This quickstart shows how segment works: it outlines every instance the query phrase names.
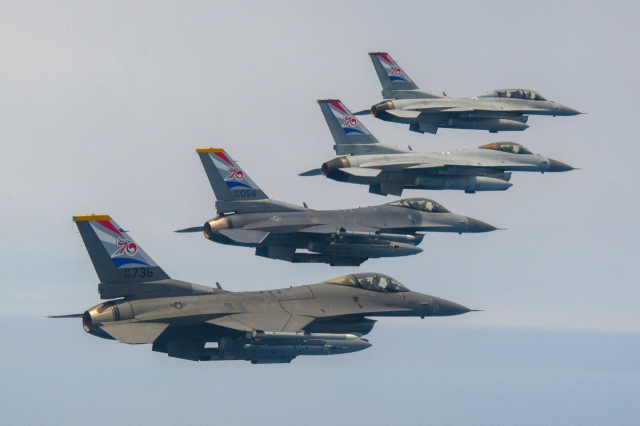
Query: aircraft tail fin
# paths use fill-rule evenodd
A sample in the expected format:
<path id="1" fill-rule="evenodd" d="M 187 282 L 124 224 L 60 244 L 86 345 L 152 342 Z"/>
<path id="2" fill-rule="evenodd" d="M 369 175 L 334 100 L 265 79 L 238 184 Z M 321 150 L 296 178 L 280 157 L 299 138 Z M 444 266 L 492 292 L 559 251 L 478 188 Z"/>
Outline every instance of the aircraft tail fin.
<path id="1" fill-rule="evenodd" d="M 383 90 L 414 90 L 419 88 L 391 57 L 388 53 L 380 52 L 376 52 L 374 53 L 369 53 L 375 69 L 382 86 Z"/>
<path id="2" fill-rule="evenodd" d="M 208 178 L 217 200 L 222 201 L 228 201 L 259 200 L 268 199 L 268 197 L 223 149 L 217 148 L 203 148 L 196 150 L 200 158 Z"/>
<path id="3" fill-rule="evenodd" d="M 77 226 L 101 283 L 129 283 L 155 281 L 170 278 L 123 229 L 108 215 L 86 215 L 84 216 L 74 216 L 73 220 Z"/>
<path id="4" fill-rule="evenodd" d="M 353 154 L 370 154 L 386 152 L 397 152 L 397 149 L 380 143 L 340 100 L 328 99 L 330 100 L 317 100 L 335 142 L 334 149 L 338 155 Z"/>
<path id="5" fill-rule="evenodd" d="M 349 109 L 339 100 L 328 99 L 330 100 L 317 100 L 322 112 L 336 144 L 337 145 L 362 144 L 374 144 L 379 142 L 368 130 L 359 119 L 355 117 Z"/>

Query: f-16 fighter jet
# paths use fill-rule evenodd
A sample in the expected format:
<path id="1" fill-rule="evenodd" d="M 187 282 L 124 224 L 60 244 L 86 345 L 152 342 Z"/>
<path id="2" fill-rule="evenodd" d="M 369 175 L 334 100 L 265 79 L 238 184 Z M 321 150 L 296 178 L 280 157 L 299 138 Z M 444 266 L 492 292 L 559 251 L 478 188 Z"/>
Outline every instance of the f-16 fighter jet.
<path id="1" fill-rule="evenodd" d="M 491 231 L 497 229 L 486 223 L 450 212 L 436 201 L 420 198 L 406 199 L 378 206 L 343 210 L 315 210 L 270 199 L 223 149 L 206 148 L 197 150 L 217 199 L 216 206 L 218 215 L 201 226 L 176 232 L 196 232 L 203 231 L 206 238 L 219 243 L 256 248 L 255 255 L 297 263 L 327 263 L 333 266 L 357 266 L 369 258 L 392 257 L 418 254 L 423 250 L 417 247 L 425 235 L 420 232 L 437 232 L 474 233 Z M 305 249 L 312 253 L 297 252 L 297 249 Z"/>
<path id="2" fill-rule="evenodd" d="M 486 130 L 493 133 L 500 131 L 522 131 L 529 127 L 526 123 L 529 115 L 571 116 L 581 114 L 577 110 L 549 101 L 535 91 L 523 89 L 510 89 L 494 90 L 472 98 L 451 98 L 420 89 L 387 53 L 378 52 L 369 54 L 382 86 L 382 95 L 385 100 L 371 107 L 371 114 L 380 120 L 408 124 L 411 131 L 435 134 L 439 128 Z M 362 111 L 355 115 L 369 114 L 369 111 Z"/>
<path id="3" fill-rule="evenodd" d="M 510 181 L 512 171 L 544 172 L 560 172 L 573 170 L 573 167 L 555 160 L 534 154 L 523 146 L 513 142 L 499 142 L 483 145 L 478 149 L 433 153 L 419 153 L 380 143 L 350 111 L 338 100 L 319 100 L 318 102 L 336 144 L 334 149 L 338 155 L 346 155 L 324 163 L 320 169 L 314 169 L 301 174 L 301 176 L 323 175 L 336 181 L 369 185 L 369 192 L 382 195 L 388 194 L 401 196 L 403 189 L 460 190 L 467 192 L 505 190 L 512 186 Z"/>
<path id="4" fill-rule="evenodd" d="M 361 336 L 370 332 L 376 321 L 369 318 L 380 316 L 450 316 L 470 312 L 468 308 L 443 299 L 411 291 L 391 277 L 376 273 L 363 273 L 343 276 L 317 284 L 274 290 L 234 293 L 217 288 L 213 288 L 172 279 L 108 216 L 75 216 L 74 218 L 100 281 L 98 288 L 101 299 L 118 299 L 99 304 L 81 314 L 57 316 L 53 318 L 81 318 L 84 330 L 92 335 L 129 344 L 152 344 L 152 350 L 177 358 L 195 361 L 247 360 L 254 364 L 288 363 L 299 355 L 331 355 L 349 353 L 369 348 L 372 344 Z M 205 348 L 206 342 L 217 342 L 217 348 Z"/>

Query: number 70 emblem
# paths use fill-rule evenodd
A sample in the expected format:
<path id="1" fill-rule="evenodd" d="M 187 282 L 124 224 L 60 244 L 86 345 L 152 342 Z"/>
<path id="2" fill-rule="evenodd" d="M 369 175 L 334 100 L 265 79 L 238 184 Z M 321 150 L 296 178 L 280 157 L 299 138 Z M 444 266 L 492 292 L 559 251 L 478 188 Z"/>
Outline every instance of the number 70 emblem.
<path id="1" fill-rule="evenodd" d="M 236 179 L 237 180 L 242 180 L 244 177 L 244 172 L 240 169 L 235 168 L 230 166 L 228 170 L 230 173 L 226 180 Z"/>

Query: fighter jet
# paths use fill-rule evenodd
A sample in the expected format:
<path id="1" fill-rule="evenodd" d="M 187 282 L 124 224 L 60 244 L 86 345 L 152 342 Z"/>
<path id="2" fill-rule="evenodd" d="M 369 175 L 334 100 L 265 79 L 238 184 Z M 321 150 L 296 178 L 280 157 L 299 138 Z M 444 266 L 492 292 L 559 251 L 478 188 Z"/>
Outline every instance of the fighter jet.
<path id="1" fill-rule="evenodd" d="M 369 185 L 369 192 L 376 194 L 401 196 L 403 189 L 456 190 L 463 190 L 468 193 L 505 190 L 513 185 L 509 182 L 512 171 L 541 172 L 561 172 L 573 170 L 574 168 L 558 161 L 535 154 L 521 145 L 514 142 L 499 142 L 483 145 L 476 149 L 448 152 L 420 153 L 380 143 L 340 100 L 318 100 L 319 104 L 335 142 L 334 149 L 338 155 L 347 155 L 323 163 L 320 169 L 314 169 L 301 174 L 301 176 L 323 175 L 335 181 Z"/>
<path id="2" fill-rule="evenodd" d="M 396 280 L 384 274 L 366 273 L 347 275 L 317 284 L 273 290 L 246 292 L 233 292 L 222 290 L 219 284 L 214 288 L 171 279 L 122 228 L 108 216 L 89 215 L 73 217 L 100 280 L 98 288 L 101 299 L 113 299 L 97 305 L 80 314 L 56 316 L 52 318 L 81 318 L 84 330 L 92 335 L 129 344 L 152 344 L 152 350 L 185 360 L 206 361 L 246 360 L 253 364 L 288 363 L 299 355 L 331 355 L 355 352 L 371 347 L 371 342 L 361 337 L 371 331 L 376 321 L 369 317 L 407 316 L 450 316 L 470 312 L 468 308 L 443 299 L 411 291 Z M 207 342 L 217 343 L 217 347 L 204 347 Z"/>
<path id="3" fill-rule="evenodd" d="M 197 150 L 217 200 L 216 207 L 218 215 L 201 226 L 185 229 L 176 232 L 203 232 L 206 238 L 217 243 L 256 248 L 255 255 L 297 263 L 327 263 L 333 266 L 358 266 L 369 258 L 392 257 L 418 254 L 423 250 L 417 246 L 425 236 L 420 232 L 440 232 L 473 233 L 493 231 L 497 228 L 475 219 L 452 213 L 435 201 L 421 198 L 406 199 L 378 206 L 340 210 L 316 210 L 270 199 L 223 149 L 205 148 Z M 303 248 L 310 252 L 296 252 Z"/>
<path id="4" fill-rule="evenodd" d="M 504 89 L 487 92 L 472 98 L 450 98 L 420 89 L 387 53 L 378 52 L 369 54 L 383 89 L 382 94 L 384 101 L 372 106 L 370 112 L 376 118 L 386 121 L 409 124 L 409 129 L 414 132 L 435 134 L 439 128 L 486 130 L 493 133 L 500 131 L 522 131 L 530 127 L 526 124 L 529 115 L 571 116 L 581 114 L 579 111 L 546 99 L 535 91 L 523 89 Z M 357 115 L 369 114 L 369 109 L 355 114 Z"/>

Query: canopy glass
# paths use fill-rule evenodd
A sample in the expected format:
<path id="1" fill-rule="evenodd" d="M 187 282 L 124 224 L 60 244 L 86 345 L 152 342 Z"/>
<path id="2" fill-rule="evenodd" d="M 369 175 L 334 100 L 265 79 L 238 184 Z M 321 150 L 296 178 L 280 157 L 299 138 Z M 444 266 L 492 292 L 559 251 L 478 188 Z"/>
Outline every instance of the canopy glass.
<path id="1" fill-rule="evenodd" d="M 387 205 L 407 208 L 415 210 L 418 210 L 430 213 L 449 213 L 448 210 L 438 203 L 432 200 L 421 198 L 409 198 L 396 201 L 389 203 Z"/>
<path id="2" fill-rule="evenodd" d="M 326 281 L 327 284 L 338 285 L 342 285 L 361 288 L 367 290 L 383 292 L 406 292 L 410 290 L 393 278 L 384 274 L 374 273 L 358 273 L 351 275 L 347 275 L 339 277 Z"/>
<path id="3" fill-rule="evenodd" d="M 535 91 L 523 89 L 502 89 L 489 92 L 483 94 L 478 96 L 478 98 L 487 97 L 494 97 L 507 98 L 528 100 L 539 101 L 544 101 L 548 100 Z"/>
<path id="4" fill-rule="evenodd" d="M 480 146 L 479 149 L 491 149 L 514 154 L 524 154 L 533 155 L 533 153 L 523 146 L 519 144 L 512 142 L 500 142 L 496 143 L 492 143 Z"/>

